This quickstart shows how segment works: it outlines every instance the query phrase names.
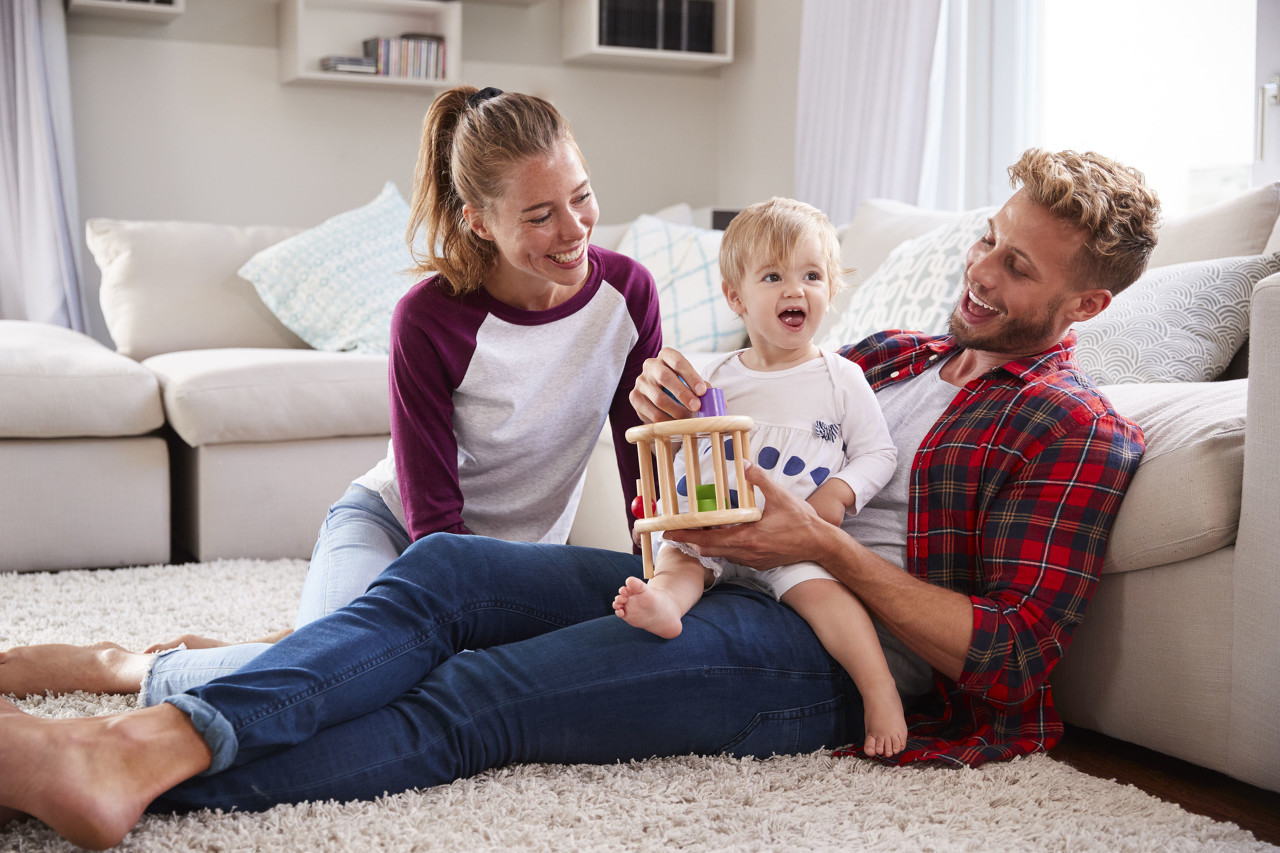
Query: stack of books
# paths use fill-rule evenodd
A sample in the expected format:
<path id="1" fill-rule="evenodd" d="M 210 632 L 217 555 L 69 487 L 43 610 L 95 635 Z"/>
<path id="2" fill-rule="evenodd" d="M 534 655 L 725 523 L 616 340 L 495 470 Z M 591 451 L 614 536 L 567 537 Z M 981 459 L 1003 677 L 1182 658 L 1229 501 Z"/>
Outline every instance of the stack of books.
<path id="1" fill-rule="evenodd" d="M 682 51 L 712 52 L 714 48 L 714 0 L 600 0 L 600 45 Z"/>
<path id="2" fill-rule="evenodd" d="M 364 57 L 332 56 L 326 56 L 321 59 L 320 64 L 322 70 L 332 72 L 377 74 L 377 65 L 375 60 Z"/>
<path id="3" fill-rule="evenodd" d="M 445 43 L 441 36 L 431 34 L 405 33 L 398 38 L 370 38 L 363 42 L 364 56 L 375 63 L 376 73 L 385 76 L 407 77 L 417 79 L 441 79 L 446 76 Z"/>

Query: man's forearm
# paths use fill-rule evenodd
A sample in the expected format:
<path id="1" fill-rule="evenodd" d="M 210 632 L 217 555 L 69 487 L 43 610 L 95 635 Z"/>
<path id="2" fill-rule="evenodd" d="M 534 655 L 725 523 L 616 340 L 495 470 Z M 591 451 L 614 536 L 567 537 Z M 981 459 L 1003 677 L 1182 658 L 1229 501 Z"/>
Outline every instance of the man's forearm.
<path id="1" fill-rule="evenodd" d="M 894 635 L 937 670 L 953 680 L 959 680 L 971 645 L 973 618 L 971 601 L 967 596 L 917 579 L 874 553 L 835 527 L 822 535 L 817 543 L 816 561 L 851 590 Z"/>

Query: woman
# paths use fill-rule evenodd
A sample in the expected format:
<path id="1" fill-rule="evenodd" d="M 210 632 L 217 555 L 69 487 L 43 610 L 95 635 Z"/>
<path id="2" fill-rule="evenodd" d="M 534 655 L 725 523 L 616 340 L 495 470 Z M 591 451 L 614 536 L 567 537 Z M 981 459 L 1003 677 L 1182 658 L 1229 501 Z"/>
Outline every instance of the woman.
<path id="1" fill-rule="evenodd" d="M 535 96 L 462 86 L 438 95 L 424 119 L 407 240 L 414 251 L 415 273 L 428 276 L 401 299 L 392 319 L 390 362 L 391 441 L 387 458 L 354 482 L 327 514 L 313 552 L 296 624 L 307 624 L 357 597 L 412 542 L 432 532 L 474 533 L 512 541 L 565 543 L 572 523 L 583 473 L 606 415 L 614 433 L 621 479 L 628 504 L 634 495 L 639 463 L 622 436 L 640 421 L 626 398 L 645 361 L 662 347 L 658 301 L 651 275 L 633 260 L 588 244 L 599 213 L 586 168 L 568 123 L 551 104 Z M 92 647 L 40 646 L 0 652 L 0 693 L 142 691 L 141 703 L 148 706 L 244 665 L 287 630 L 255 643 L 229 646 L 189 635 L 135 654 L 109 643 Z"/>

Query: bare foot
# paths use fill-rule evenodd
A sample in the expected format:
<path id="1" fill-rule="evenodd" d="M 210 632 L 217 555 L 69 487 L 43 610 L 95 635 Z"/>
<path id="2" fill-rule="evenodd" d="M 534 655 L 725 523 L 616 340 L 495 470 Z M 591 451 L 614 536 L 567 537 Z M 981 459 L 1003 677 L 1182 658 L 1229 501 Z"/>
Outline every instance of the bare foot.
<path id="1" fill-rule="evenodd" d="M 92 849 L 104 849 L 120 842 L 142 815 L 147 805 L 161 792 L 208 767 L 210 753 L 183 713 L 170 706 L 159 706 L 121 715 L 67 719 L 45 719 L 26 715 L 11 704 L 0 699 L 0 806 L 8 815 L 28 814 L 42 821 L 72 843 Z M 168 726 L 163 739 L 155 735 L 157 722 Z"/>
<path id="2" fill-rule="evenodd" d="M 205 649 L 229 646 L 229 642 L 192 634 L 185 634 L 174 639 L 154 644 L 145 649 L 145 653 L 154 653 L 178 648 L 184 646 L 189 649 Z"/>
<path id="3" fill-rule="evenodd" d="M 8 824 L 18 820 L 31 817 L 30 816 L 16 810 L 0 806 L 0 830 Z"/>
<path id="4" fill-rule="evenodd" d="M 863 751 L 868 756 L 880 755 L 888 757 L 896 754 L 905 748 L 907 731 L 901 700 L 891 680 L 885 689 L 870 690 L 863 694 L 864 720 L 866 735 Z"/>
<path id="5" fill-rule="evenodd" d="M 130 693 L 139 691 L 150 666 L 150 659 L 145 655 L 130 652 L 113 643 L 99 643 L 89 646 L 51 644 L 16 647 L 0 653 L 0 694 L 42 695 L 46 692 L 68 693 L 80 690 L 99 693 Z"/>
<path id="6" fill-rule="evenodd" d="M 682 632 L 681 610 L 672 596 L 664 590 L 647 585 L 640 578 L 629 577 L 613 603 L 613 610 L 630 625 L 645 629 L 658 636 L 667 639 L 675 638 Z"/>

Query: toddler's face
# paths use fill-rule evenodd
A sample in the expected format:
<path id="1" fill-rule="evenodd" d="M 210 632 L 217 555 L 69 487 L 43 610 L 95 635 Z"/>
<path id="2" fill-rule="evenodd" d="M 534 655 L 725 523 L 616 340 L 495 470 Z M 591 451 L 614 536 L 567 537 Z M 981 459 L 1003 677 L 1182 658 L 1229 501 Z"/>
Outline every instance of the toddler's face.
<path id="1" fill-rule="evenodd" d="M 752 257 L 742 281 L 725 287 L 726 296 L 732 309 L 743 317 L 754 349 L 767 359 L 788 359 L 813 346 L 812 341 L 830 303 L 832 284 L 827 277 L 827 260 L 818 237 L 810 237 L 798 244 L 786 264 L 762 257 Z"/>

